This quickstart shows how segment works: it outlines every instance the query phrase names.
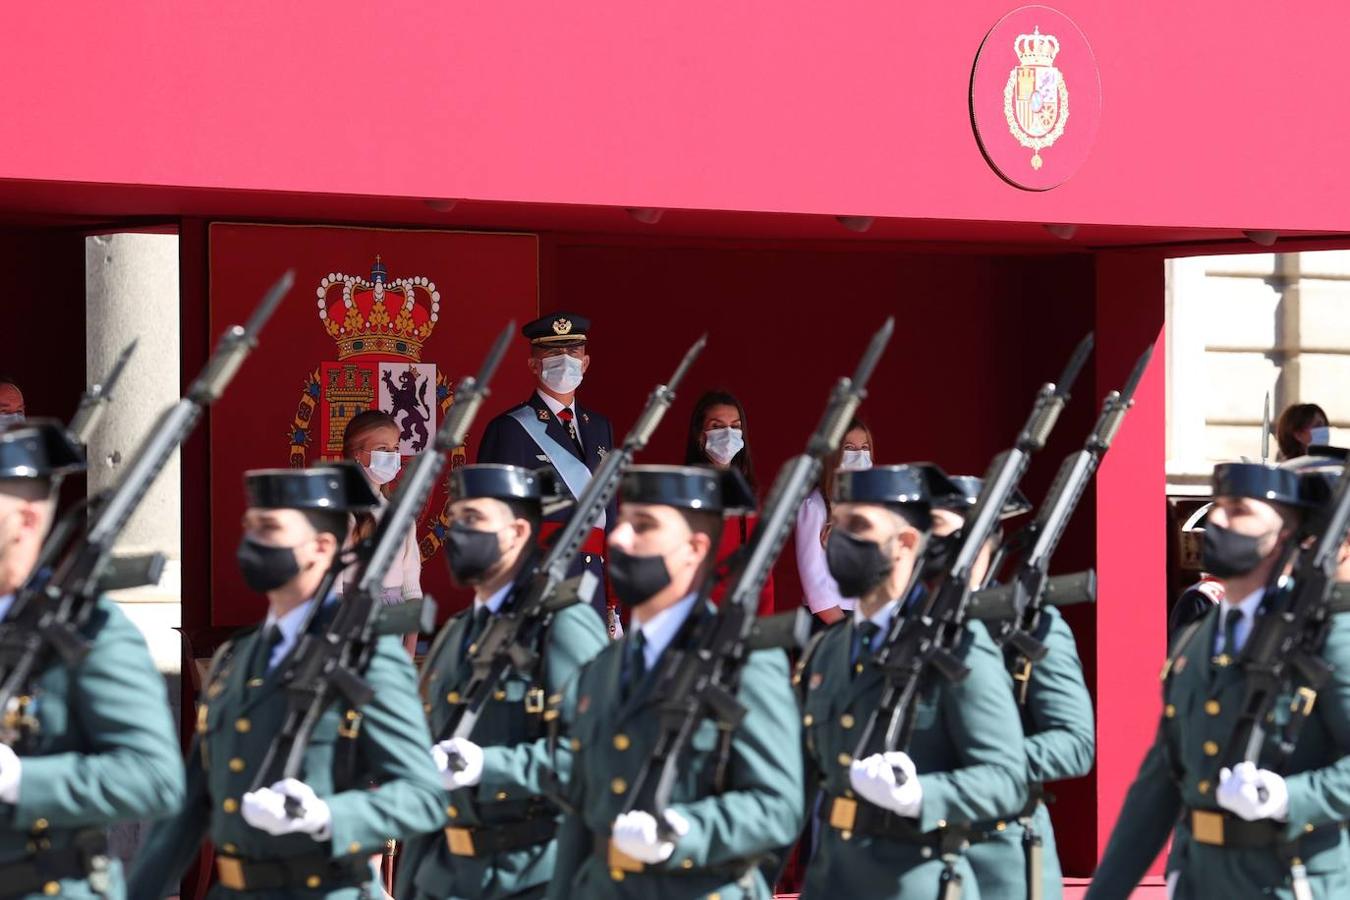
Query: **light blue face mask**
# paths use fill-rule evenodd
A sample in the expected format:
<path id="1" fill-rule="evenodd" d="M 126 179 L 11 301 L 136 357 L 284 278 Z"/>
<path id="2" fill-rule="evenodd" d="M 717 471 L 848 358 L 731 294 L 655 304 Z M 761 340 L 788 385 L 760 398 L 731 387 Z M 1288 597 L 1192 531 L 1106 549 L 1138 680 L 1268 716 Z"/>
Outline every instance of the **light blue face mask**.
<path id="1" fill-rule="evenodd" d="M 12 426 L 20 424 L 25 421 L 25 417 L 23 413 L 0 413 L 0 431 Z"/>

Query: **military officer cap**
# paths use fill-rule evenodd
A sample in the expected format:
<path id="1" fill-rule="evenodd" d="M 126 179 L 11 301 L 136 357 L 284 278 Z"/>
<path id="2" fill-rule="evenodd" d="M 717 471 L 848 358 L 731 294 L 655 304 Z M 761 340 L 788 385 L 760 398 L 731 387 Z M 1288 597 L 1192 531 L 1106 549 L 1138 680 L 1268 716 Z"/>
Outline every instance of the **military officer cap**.
<path id="1" fill-rule="evenodd" d="M 360 512 L 379 507 L 380 501 L 358 465 L 353 462 L 341 462 L 304 469 L 268 469 L 252 470 L 245 473 L 246 491 L 249 507 L 265 509 L 291 509 L 320 512 Z"/>
<path id="2" fill-rule="evenodd" d="M 698 466 L 641 465 L 630 467 L 621 478 L 620 495 L 625 502 L 664 505 L 695 511 L 732 515 L 754 510 L 756 503 L 754 493 L 739 470 L 733 468 L 719 469 Z"/>
<path id="3" fill-rule="evenodd" d="M 66 473 L 83 469 L 85 465 L 84 451 L 71 438 L 60 423 L 48 420 L 30 420 L 0 431 L 0 480 L 26 479 L 51 480 Z"/>
<path id="4" fill-rule="evenodd" d="M 449 495 L 452 500 L 479 498 L 493 498 L 508 502 L 522 502 L 540 507 L 546 515 L 570 505 L 571 495 L 560 486 L 554 470 L 550 467 L 533 470 L 524 467 L 500 464 L 476 464 L 464 466 L 454 470 L 449 477 Z"/>
<path id="5" fill-rule="evenodd" d="M 585 316 L 570 312 L 556 312 L 525 324 L 522 328 L 522 334 L 534 346 L 545 348 L 578 346 L 586 343 L 590 322 Z"/>
<path id="6" fill-rule="evenodd" d="M 954 491 L 944 492 L 940 486 L 935 484 L 930 485 L 931 508 L 948 510 L 963 516 L 967 515 L 975 506 L 984 483 L 982 478 L 968 475 L 946 476 L 937 466 L 930 463 L 914 464 L 926 467 L 955 488 Z M 1009 519 L 1029 512 L 1032 508 L 1032 504 L 1019 489 L 1015 489 L 1005 504 L 999 519 Z"/>
<path id="7" fill-rule="evenodd" d="M 859 503 L 884 505 L 904 514 L 907 520 L 917 523 L 922 522 L 925 530 L 934 495 L 943 496 L 959 492 L 956 486 L 934 463 L 877 466 L 862 470 L 842 470 L 837 473 L 832 501 L 839 503 Z"/>
<path id="8" fill-rule="evenodd" d="M 1263 463 L 1223 463 L 1215 466 L 1212 478 L 1212 492 L 1214 496 L 1244 497 L 1298 507 L 1309 506 L 1306 498 L 1301 491 L 1299 474 L 1276 465 Z"/>
<path id="9" fill-rule="evenodd" d="M 1299 478 L 1301 495 L 1306 505 L 1315 508 L 1326 506 L 1330 502 L 1345 467 L 1347 455 L 1343 448 L 1317 447 L 1314 452 L 1282 463 L 1280 468 L 1296 474 Z"/>

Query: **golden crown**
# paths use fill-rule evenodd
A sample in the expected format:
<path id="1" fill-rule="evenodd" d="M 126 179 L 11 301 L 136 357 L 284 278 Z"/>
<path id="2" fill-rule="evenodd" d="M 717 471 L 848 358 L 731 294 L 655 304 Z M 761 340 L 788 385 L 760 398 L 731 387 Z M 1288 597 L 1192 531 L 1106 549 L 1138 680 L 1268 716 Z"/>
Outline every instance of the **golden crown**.
<path id="1" fill-rule="evenodd" d="M 419 276 L 388 280 L 386 268 L 378 254 L 369 278 L 337 272 L 330 273 L 322 279 L 318 288 L 318 314 L 327 332 L 338 344 L 340 361 L 352 356 L 375 353 L 401 356 L 416 362 L 420 360 L 423 345 L 432 332 L 439 317 L 440 295 L 435 284 L 425 277 Z"/>
<path id="2" fill-rule="evenodd" d="M 1057 38 L 1051 35 L 1041 35 L 1037 26 L 1032 34 L 1022 34 L 1017 37 L 1014 43 L 1015 50 L 1019 59 L 1024 66 L 1051 66 L 1060 48 Z"/>

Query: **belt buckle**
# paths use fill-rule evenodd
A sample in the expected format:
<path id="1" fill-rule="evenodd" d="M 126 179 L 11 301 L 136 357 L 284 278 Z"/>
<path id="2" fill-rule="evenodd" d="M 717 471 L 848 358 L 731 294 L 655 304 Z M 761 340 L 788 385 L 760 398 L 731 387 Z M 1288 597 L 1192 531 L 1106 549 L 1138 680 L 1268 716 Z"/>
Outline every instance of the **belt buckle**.
<path id="1" fill-rule="evenodd" d="M 216 860 L 217 873 L 221 885 L 228 889 L 240 891 L 246 890 L 247 887 L 242 860 L 236 858 L 217 855 Z"/>
<path id="2" fill-rule="evenodd" d="M 830 826 L 838 830 L 850 831 L 854 829 L 856 819 L 858 804 L 857 800 L 843 797 L 836 797 L 833 801 L 831 807 L 829 821 Z"/>
<path id="3" fill-rule="evenodd" d="M 617 848 L 612 840 L 608 844 L 607 862 L 610 869 L 628 873 L 640 873 L 644 871 L 645 867 L 644 863 L 628 855 Z"/>
<path id="4" fill-rule="evenodd" d="M 449 851 L 452 855 L 464 857 L 476 857 L 472 829 L 459 827 L 448 827 L 444 829 Z"/>
<path id="5" fill-rule="evenodd" d="M 543 713 L 546 706 L 544 690 L 540 687 L 534 687 L 527 691 L 524 701 L 525 713 L 532 715 L 538 715 Z"/>
<path id="6" fill-rule="evenodd" d="M 1202 810 L 1193 810 L 1191 818 L 1191 828 L 1193 836 L 1198 842 L 1213 846 L 1225 846 L 1225 823 L 1223 815 L 1217 812 Z"/>

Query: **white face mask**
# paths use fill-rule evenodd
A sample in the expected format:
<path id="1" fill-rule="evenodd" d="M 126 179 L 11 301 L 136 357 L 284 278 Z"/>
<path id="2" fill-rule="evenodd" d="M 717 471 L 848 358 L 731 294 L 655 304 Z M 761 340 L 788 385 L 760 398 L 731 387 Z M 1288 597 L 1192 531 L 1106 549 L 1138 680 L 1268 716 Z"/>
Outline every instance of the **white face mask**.
<path id="1" fill-rule="evenodd" d="M 728 465 L 731 461 L 745 446 L 742 429 L 728 427 L 711 429 L 705 433 L 705 451 L 710 459 L 719 465 Z"/>
<path id="2" fill-rule="evenodd" d="M 872 468 L 872 462 L 870 450 L 846 450 L 842 454 L 839 468 L 843 470 L 865 470 Z"/>
<path id="3" fill-rule="evenodd" d="M 1321 426 L 1310 429 L 1310 446 L 1330 446 L 1330 426 Z"/>
<path id="4" fill-rule="evenodd" d="M 541 362 L 540 371 L 540 379 L 545 386 L 558 394 L 568 394 L 573 392 L 579 387 L 583 378 L 582 365 L 580 359 L 565 355 L 544 358 Z"/>
<path id="5" fill-rule="evenodd" d="M 383 485 L 393 480 L 398 474 L 401 468 L 401 456 L 398 452 L 380 451 L 370 451 L 371 464 L 365 467 L 365 471 L 373 483 L 377 485 Z"/>
<path id="6" fill-rule="evenodd" d="M 21 413 L 0 413 L 0 430 L 13 426 L 19 425 L 25 421 L 25 416 Z"/>

